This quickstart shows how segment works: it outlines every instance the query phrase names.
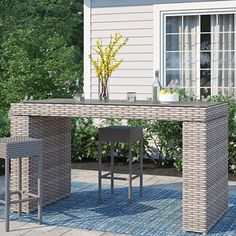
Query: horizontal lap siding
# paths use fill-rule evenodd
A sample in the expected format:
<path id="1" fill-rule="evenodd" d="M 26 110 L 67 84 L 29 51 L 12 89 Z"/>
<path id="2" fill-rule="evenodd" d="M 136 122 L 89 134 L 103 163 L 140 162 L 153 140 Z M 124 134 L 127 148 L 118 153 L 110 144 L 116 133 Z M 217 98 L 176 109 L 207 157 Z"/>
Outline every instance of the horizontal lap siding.
<path id="1" fill-rule="evenodd" d="M 111 99 L 125 99 L 127 91 L 133 91 L 137 93 L 137 99 L 147 99 L 151 93 L 151 87 L 153 80 L 153 5 L 137 6 L 132 6 L 106 7 L 96 6 L 96 0 L 92 0 L 91 19 L 91 41 L 92 47 L 95 47 L 97 38 L 102 39 L 105 46 L 109 43 L 110 35 L 116 33 L 120 33 L 125 37 L 129 38 L 128 44 L 120 51 L 118 57 L 124 61 L 118 70 L 113 75 L 110 81 L 109 87 Z M 92 82 L 91 86 L 92 92 L 92 98 L 98 98 L 98 80 L 94 69 L 91 70 Z M 91 50 L 93 57 L 96 54 Z"/>
<path id="2" fill-rule="evenodd" d="M 213 0 L 209 1 L 210 0 L 92 0 L 92 7 L 104 7 L 111 6 L 115 7 L 122 6 L 131 6 L 146 5 L 161 4 L 165 4 L 172 3 L 176 4 L 179 3 L 204 2 L 213 2 Z M 215 0 L 218 1 L 223 1 L 221 0 Z M 232 1 L 230 0 L 224 0 L 227 1 Z"/>

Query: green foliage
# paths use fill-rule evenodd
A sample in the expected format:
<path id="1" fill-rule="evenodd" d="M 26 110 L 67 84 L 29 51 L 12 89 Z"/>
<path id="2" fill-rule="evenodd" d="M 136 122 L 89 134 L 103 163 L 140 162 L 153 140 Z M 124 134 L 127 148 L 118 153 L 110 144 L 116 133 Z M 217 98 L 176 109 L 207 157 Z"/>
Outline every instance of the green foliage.
<path id="1" fill-rule="evenodd" d="M 0 107 L 4 107 L 8 108 L 10 103 L 24 99 L 26 97 L 32 97 L 36 99 L 52 97 L 71 97 L 76 89 L 78 91 L 76 81 L 80 80 L 79 84 L 82 85 L 82 59 L 83 45 L 82 34 L 77 32 L 82 32 L 82 27 L 83 23 L 82 18 L 82 1 L 75 0 L 53 1 L 44 0 L 40 1 L 13 0 L 11 1 L 1 1 L 2 17 L 0 23 L 0 28 L 2 33 L 0 37 L 0 79 L 1 77 L 0 86 L 1 91 L 0 98 Z"/>
<path id="2" fill-rule="evenodd" d="M 1 110 L 0 108 L 0 137 L 6 137 L 10 136 L 10 124 L 8 116 L 8 112 L 5 110 Z M 3 175 L 4 173 L 5 162 L 3 158 L 2 160 L 0 157 L 0 175 Z"/>
<path id="3" fill-rule="evenodd" d="M 75 161 L 87 159 L 96 159 L 97 157 L 97 146 L 98 130 L 94 123 L 92 119 L 84 118 L 77 118 L 72 120 L 72 160 Z"/>
<path id="4" fill-rule="evenodd" d="M 3 66 L 5 70 L 5 76 L 6 80 L 3 86 L 4 90 L 5 100 L 7 104 L 24 99 L 26 95 L 28 97 L 33 96 L 35 99 L 51 97 L 70 97 L 74 90 L 75 83 L 79 76 L 80 66 L 75 64 L 75 47 L 68 47 L 62 37 L 56 33 L 49 38 L 47 38 L 43 35 L 39 35 L 35 41 L 35 35 L 36 33 L 34 29 L 28 29 L 26 30 L 19 30 L 9 35 L 8 39 L 3 44 L 3 55 L 5 59 Z"/>
<path id="5" fill-rule="evenodd" d="M 30 98 L 39 99 L 51 97 L 72 97 L 75 91 L 79 90 L 78 85 L 83 86 L 82 74 L 83 60 L 83 0 L 42 0 L 38 1 L 32 0 L 1 0 L 0 3 L 0 98 L 0 136 L 9 136 L 9 124 L 7 116 L 8 111 L 11 102 L 16 102 L 26 98 Z M 0 162 L 0 172 L 2 166 Z"/>
<path id="6" fill-rule="evenodd" d="M 9 122 L 8 112 L 5 110 L 0 110 L 0 137 L 9 137 L 10 135 L 10 120 Z"/>
<path id="7" fill-rule="evenodd" d="M 235 121 L 236 113 L 236 101 L 234 98 L 225 96 L 212 96 L 211 98 L 207 98 L 208 101 L 223 102 L 227 103 L 228 105 L 228 149 L 229 167 L 230 171 L 236 173 L 236 119 Z"/>
<path id="8" fill-rule="evenodd" d="M 150 137 L 148 141 L 154 143 L 154 144 L 156 148 L 159 152 L 159 164 L 162 166 L 169 165 L 169 163 L 182 158 L 182 124 L 181 122 L 173 121 L 154 121 L 149 123 L 149 127 L 146 130 L 147 134 L 148 132 Z"/>

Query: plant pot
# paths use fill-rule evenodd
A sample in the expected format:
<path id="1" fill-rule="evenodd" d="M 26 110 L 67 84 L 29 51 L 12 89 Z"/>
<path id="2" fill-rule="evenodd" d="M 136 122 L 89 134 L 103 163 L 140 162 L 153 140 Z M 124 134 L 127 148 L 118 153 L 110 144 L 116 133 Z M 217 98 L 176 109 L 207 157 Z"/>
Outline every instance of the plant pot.
<path id="1" fill-rule="evenodd" d="M 159 94 L 159 101 L 162 102 L 178 102 L 179 100 L 179 94 Z"/>

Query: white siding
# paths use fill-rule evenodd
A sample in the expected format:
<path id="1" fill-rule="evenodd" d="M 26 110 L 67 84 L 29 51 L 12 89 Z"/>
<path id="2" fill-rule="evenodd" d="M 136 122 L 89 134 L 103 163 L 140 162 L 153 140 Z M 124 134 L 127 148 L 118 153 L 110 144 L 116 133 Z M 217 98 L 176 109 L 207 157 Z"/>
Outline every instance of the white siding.
<path id="1" fill-rule="evenodd" d="M 127 44 L 118 55 L 124 61 L 120 68 L 115 72 L 110 81 L 110 99 L 125 99 L 127 91 L 136 91 L 138 99 L 146 99 L 151 96 L 151 86 L 153 81 L 154 69 L 154 15 L 153 4 L 179 3 L 188 2 L 210 2 L 212 1 L 200 0 L 128 0 L 91 0 L 91 13 L 90 17 L 91 21 L 91 29 L 90 33 L 91 51 L 92 55 L 94 55 L 92 48 L 96 43 L 96 39 L 102 39 L 105 45 L 108 44 L 110 35 L 117 32 L 130 39 Z M 98 81 L 94 70 L 91 68 L 91 78 L 84 78 L 86 79 L 90 79 L 91 85 L 91 98 L 98 98 Z"/>
<path id="2" fill-rule="evenodd" d="M 208 0 L 92 0 L 92 7 L 108 7 L 129 6 L 146 5 L 161 4 L 174 3 L 193 2 L 211 2 L 215 0 L 210 1 Z"/>
<path id="3" fill-rule="evenodd" d="M 129 38 L 128 43 L 117 56 L 124 61 L 118 70 L 113 75 L 110 81 L 109 88 L 111 99 L 126 99 L 126 92 L 131 91 L 136 91 L 138 99 L 146 99 L 151 94 L 151 86 L 153 79 L 153 5 L 145 6 L 131 6 L 109 7 L 97 7 L 97 1 L 93 0 L 92 3 L 93 8 L 91 10 L 91 46 L 94 47 L 96 43 L 96 39 L 98 38 L 102 39 L 105 45 L 108 44 L 110 35 L 117 32 L 122 34 L 125 37 Z M 92 84 L 91 88 L 92 92 L 92 98 L 98 98 L 98 81 L 94 70 L 92 68 L 91 73 L 91 80 Z M 109 4 L 115 3 L 115 1 L 110 1 Z M 93 50 L 92 53 L 94 55 Z"/>

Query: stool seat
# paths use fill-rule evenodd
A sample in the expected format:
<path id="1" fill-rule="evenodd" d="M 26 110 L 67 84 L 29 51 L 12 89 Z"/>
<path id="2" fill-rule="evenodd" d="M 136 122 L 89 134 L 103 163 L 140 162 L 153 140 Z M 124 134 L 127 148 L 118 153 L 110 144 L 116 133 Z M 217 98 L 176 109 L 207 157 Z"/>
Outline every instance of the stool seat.
<path id="1" fill-rule="evenodd" d="M 0 138 L 0 154 L 1 152 L 0 158 L 7 158 L 11 159 L 18 158 L 38 156 L 38 154 L 42 152 L 43 143 L 41 140 L 33 138 L 22 136 L 16 136 L 14 137 Z"/>
<path id="2" fill-rule="evenodd" d="M 143 132 L 141 127 L 122 126 L 107 126 L 109 127 L 105 127 L 99 128 L 99 141 L 102 142 L 123 142 L 127 143 L 131 142 L 140 141 L 143 137 Z"/>
<path id="3" fill-rule="evenodd" d="M 14 136 L 16 137 L 0 138 L 0 158 L 5 159 L 5 199 L 0 201 L 1 204 L 2 202 L 5 206 L 5 229 L 7 233 L 9 230 L 9 220 L 10 208 L 11 204 L 18 204 L 18 214 L 21 215 L 22 211 L 22 203 L 34 201 L 38 201 L 38 216 L 39 224 L 43 223 L 42 222 L 42 187 L 41 183 L 42 179 L 42 159 L 43 145 L 43 141 L 39 139 L 30 138 L 25 136 Z M 38 165 L 38 190 L 37 194 L 26 191 L 23 191 L 22 186 L 22 158 L 26 157 L 37 157 Z M 13 161 L 17 161 L 18 165 L 17 166 L 17 190 L 11 191 L 10 186 L 10 163 L 11 159 Z M 18 199 L 14 200 L 11 199 L 11 195 L 18 195 Z"/>

